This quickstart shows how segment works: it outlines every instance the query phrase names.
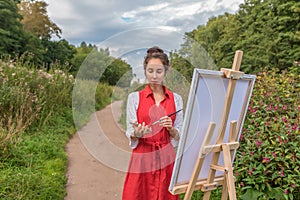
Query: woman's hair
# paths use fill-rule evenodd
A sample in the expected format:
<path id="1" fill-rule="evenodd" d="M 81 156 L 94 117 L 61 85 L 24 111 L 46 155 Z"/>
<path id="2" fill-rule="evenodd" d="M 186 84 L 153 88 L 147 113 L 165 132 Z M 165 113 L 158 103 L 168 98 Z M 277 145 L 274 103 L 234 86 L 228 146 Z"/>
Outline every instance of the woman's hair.
<path id="1" fill-rule="evenodd" d="M 167 54 L 165 54 L 163 50 L 157 46 L 154 46 L 150 48 L 147 51 L 147 53 L 144 60 L 144 69 L 146 69 L 146 67 L 150 59 L 155 58 L 160 59 L 163 65 L 164 65 L 165 71 L 168 71 L 169 67 L 169 60 Z"/>

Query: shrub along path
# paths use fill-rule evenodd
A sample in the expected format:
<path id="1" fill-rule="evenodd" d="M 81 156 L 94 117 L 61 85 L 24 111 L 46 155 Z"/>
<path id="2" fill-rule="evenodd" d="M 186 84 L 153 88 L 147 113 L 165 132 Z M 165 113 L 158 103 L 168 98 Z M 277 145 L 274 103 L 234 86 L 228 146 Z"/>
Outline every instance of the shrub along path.
<path id="1" fill-rule="evenodd" d="M 89 200 L 99 200 L 103 199 L 112 200 L 117 200 L 121 199 L 123 185 L 126 173 L 123 171 L 117 170 L 100 162 L 96 154 L 91 155 L 91 149 L 90 145 L 85 145 L 89 142 L 82 142 L 86 140 L 82 136 L 81 130 L 87 136 L 89 141 L 93 141 L 97 143 L 99 151 L 102 148 L 98 145 L 106 146 L 104 141 L 97 142 L 99 138 L 99 134 L 104 134 L 109 140 L 110 144 L 113 144 L 128 154 L 125 155 L 130 155 L 130 149 L 128 145 L 128 141 L 123 130 L 118 122 L 121 115 L 121 109 L 122 103 L 121 101 L 117 101 L 97 112 L 91 117 L 91 121 L 74 135 L 70 140 L 66 146 L 66 152 L 67 150 L 69 164 L 67 173 L 68 181 L 66 189 L 68 193 L 64 200 L 80 200 L 84 199 Z M 118 160 L 119 165 L 127 168 L 129 160 L 129 156 L 125 156 L 126 158 Z M 104 155 L 110 156 L 111 152 L 107 151 Z M 100 125 L 102 133 L 99 133 L 99 125 Z"/>

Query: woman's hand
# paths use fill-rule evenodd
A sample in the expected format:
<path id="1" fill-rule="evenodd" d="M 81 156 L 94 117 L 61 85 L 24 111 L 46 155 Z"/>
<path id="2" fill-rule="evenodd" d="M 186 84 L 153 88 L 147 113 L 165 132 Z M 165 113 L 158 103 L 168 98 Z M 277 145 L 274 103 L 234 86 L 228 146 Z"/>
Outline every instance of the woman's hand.
<path id="1" fill-rule="evenodd" d="M 137 122 L 134 123 L 132 123 L 134 130 L 133 136 L 136 138 L 140 138 L 147 134 L 151 132 L 151 130 L 148 126 L 147 124 L 146 126 L 144 121 L 142 124 L 138 124 Z"/>
<path id="2" fill-rule="evenodd" d="M 165 116 L 161 118 L 160 121 L 160 125 L 166 128 L 167 128 L 167 129 L 169 132 L 170 136 L 176 140 L 179 140 L 179 134 L 177 130 L 177 128 L 176 130 L 173 126 L 173 123 L 171 118 L 167 116 Z"/>
<path id="3" fill-rule="evenodd" d="M 171 118 L 167 116 L 163 116 L 165 117 L 160 118 L 160 125 L 166 128 L 167 128 L 168 132 L 169 131 L 173 128 L 173 123 Z"/>

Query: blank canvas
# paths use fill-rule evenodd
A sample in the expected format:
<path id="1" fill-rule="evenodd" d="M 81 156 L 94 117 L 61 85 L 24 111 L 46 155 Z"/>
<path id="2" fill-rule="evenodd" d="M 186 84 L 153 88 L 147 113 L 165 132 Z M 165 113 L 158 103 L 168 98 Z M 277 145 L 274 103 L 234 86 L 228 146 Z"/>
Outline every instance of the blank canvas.
<path id="1" fill-rule="evenodd" d="M 215 144 L 218 136 L 218 131 L 220 124 L 224 107 L 227 89 L 230 79 L 226 78 L 222 72 L 209 70 L 195 69 L 185 112 L 182 132 L 182 136 L 180 140 L 173 172 L 169 188 L 170 192 L 176 186 L 188 183 L 190 179 L 204 139 L 210 122 L 216 122 L 216 127 L 211 141 L 211 145 Z M 223 142 L 227 142 L 229 134 L 229 125 L 232 120 L 237 120 L 238 139 L 240 136 L 245 116 L 255 80 L 255 76 L 245 74 L 241 79 L 237 80 L 236 87 L 233 96 L 230 112 Z M 208 176 L 212 155 L 210 152 L 206 157 L 199 175 L 198 179 L 206 179 Z M 219 164 L 223 165 L 223 158 L 221 154 L 219 161 Z M 216 176 L 220 175 L 220 172 L 216 172 Z"/>

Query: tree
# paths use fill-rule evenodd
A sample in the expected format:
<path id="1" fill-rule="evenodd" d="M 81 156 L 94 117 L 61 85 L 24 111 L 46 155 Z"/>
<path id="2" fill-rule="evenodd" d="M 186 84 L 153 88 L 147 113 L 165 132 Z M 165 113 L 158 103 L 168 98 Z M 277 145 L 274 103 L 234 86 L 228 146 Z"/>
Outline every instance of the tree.
<path id="1" fill-rule="evenodd" d="M 276 67 L 282 69 L 292 66 L 294 61 L 298 61 L 300 57 L 300 23 L 299 25 L 300 17 L 300 2 L 293 0 L 285 0 L 287 1 L 279 0 L 268 1 L 254 0 L 245 0 L 245 3 L 241 5 L 240 10 L 238 13 L 238 19 L 241 25 L 241 33 L 237 47 L 244 50 L 244 60 L 243 62 L 250 71 L 259 71 L 261 67 L 268 66 Z"/>
<path id="2" fill-rule="evenodd" d="M 128 64 L 124 61 L 120 59 L 116 59 L 111 57 L 110 58 L 112 61 L 107 67 L 102 76 L 100 80 L 100 81 L 105 82 L 106 82 L 111 85 L 117 85 L 121 87 L 128 87 L 133 76 L 131 68 L 129 64 Z"/>
<path id="3" fill-rule="evenodd" d="M 25 34 L 23 30 L 22 25 L 19 21 L 23 18 L 22 17 L 18 12 L 16 4 L 11 0 L 1 0 L 0 3 L 0 53 L 3 54 L 18 54 L 23 51 L 22 50 L 23 48 L 21 44 L 24 40 Z"/>
<path id="4" fill-rule="evenodd" d="M 61 36 L 62 30 L 53 22 L 50 19 L 47 13 L 47 9 L 46 9 L 48 5 L 46 2 L 42 1 L 33 1 L 25 0 L 27 1 L 23 1 L 22 0 L 20 4 L 18 4 L 19 12 L 23 17 L 22 22 L 25 31 L 31 33 L 40 38 L 45 38 L 50 39 L 53 34 L 55 34 L 59 39 Z"/>
<path id="5" fill-rule="evenodd" d="M 237 14 L 230 14 L 226 13 L 217 17 L 210 18 L 206 25 L 199 26 L 194 30 L 186 34 L 184 43 L 179 51 L 180 55 L 189 60 L 194 66 L 205 67 L 205 63 L 212 66 L 210 61 L 205 62 L 205 53 L 203 53 L 203 49 L 207 51 L 207 55 L 212 58 L 217 68 L 230 67 L 236 50 L 240 50 L 244 51 L 243 60 L 241 70 L 247 73 L 255 73 L 261 70 L 265 66 L 278 68 L 282 70 L 292 66 L 294 62 L 299 62 L 300 58 L 300 2 L 293 0 L 274 0 L 270 1 L 256 0 L 245 0 L 245 3 L 240 5 L 240 9 Z"/>
<path id="6" fill-rule="evenodd" d="M 48 69 L 52 63 L 68 64 L 71 63 L 71 59 L 72 59 L 76 51 L 74 47 L 68 43 L 69 42 L 64 39 L 63 39 L 59 41 L 51 41 L 47 39 L 42 39 L 42 43 L 44 48 L 45 48 L 44 57 L 44 62 L 46 65 Z"/>

